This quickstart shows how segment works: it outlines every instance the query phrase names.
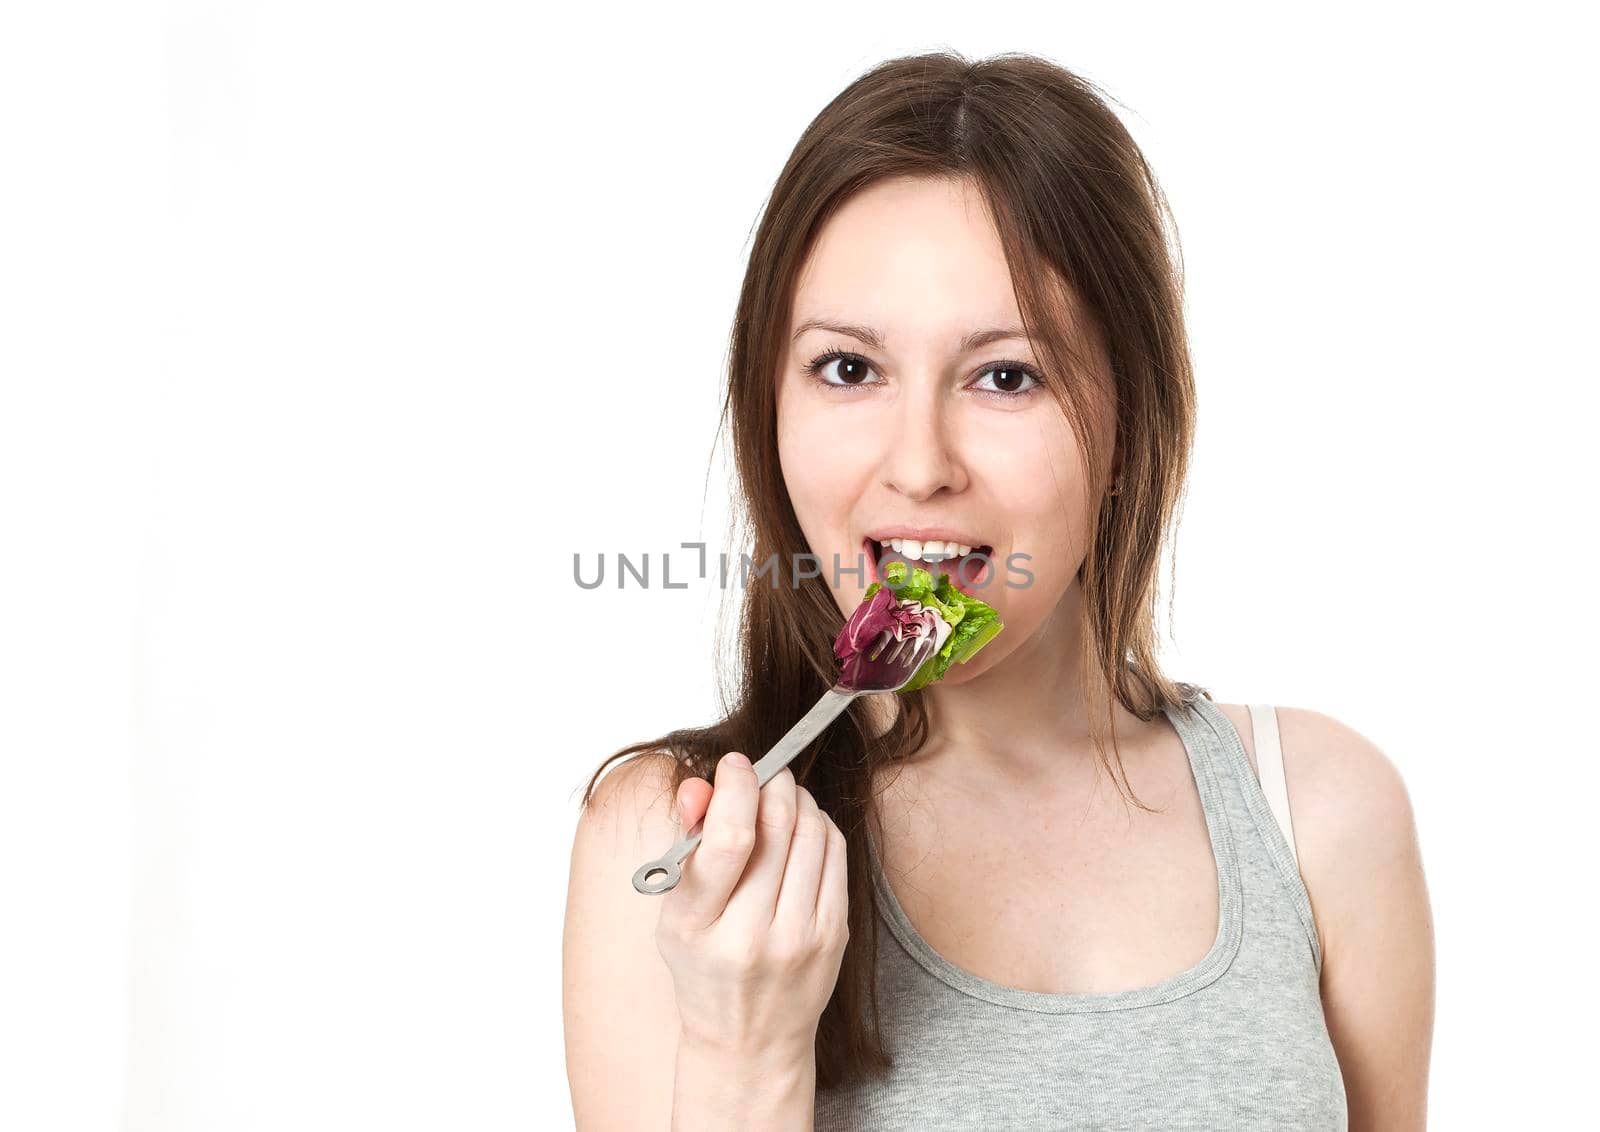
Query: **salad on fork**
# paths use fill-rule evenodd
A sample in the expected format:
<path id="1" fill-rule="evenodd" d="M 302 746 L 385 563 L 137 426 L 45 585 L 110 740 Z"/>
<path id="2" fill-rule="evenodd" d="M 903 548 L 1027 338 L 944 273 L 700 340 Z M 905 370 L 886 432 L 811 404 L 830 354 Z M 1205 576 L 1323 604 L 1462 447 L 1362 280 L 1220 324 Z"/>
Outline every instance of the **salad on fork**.
<path id="1" fill-rule="evenodd" d="M 834 642 L 833 653 L 842 666 L 840 678 L 767 754 L 753 764 L 759 789 L 774 777 L 858 696 L 876 692 L 897 693 L 918 690 L 941 678 L 953 663 L 965 663 L 1005 627 L 992 607 L 955 587 L 948 574 L 942 573 L 936 585 L 929 571 L 892 560 L 883 567 L 883 582 L 874 581 Z M 637 892 L 654 895 L 669 891 L 680 882 L 681 864 L 701 841 L 703 819 L 676 841 L 662 857 L 644 864 L 633 874 L 632 883 Z"/>
<path id="2" fill-rule="evenodd" d="M 941 678 L 953 663 L 965 663 L 1004 627 L 993 608 L 957 588 L 945 572 L 936 585 L 929 571 L 892 560 L 883 566 L 884 582 L 873 581 L 834 644 L 834 655 L 843 665 L 839 687 L 873 690 L 914 691 Z M 924 659 L 909 682 L 886 688 L 873 686 L 883 666 L 918 649 Z M 924 642 L 934 641 L 930 650 Z"/>

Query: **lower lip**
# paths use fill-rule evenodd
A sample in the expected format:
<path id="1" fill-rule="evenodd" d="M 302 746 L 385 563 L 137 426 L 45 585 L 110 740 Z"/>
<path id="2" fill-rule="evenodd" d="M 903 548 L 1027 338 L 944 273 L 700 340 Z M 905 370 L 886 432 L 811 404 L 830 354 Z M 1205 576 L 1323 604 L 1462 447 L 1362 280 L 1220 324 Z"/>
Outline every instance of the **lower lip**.
<path id="1" fill-rule="evenodd" d="M 980 597 L 992 571 L 993 563 L 988 559 L 979 560 L 975 572 L 970 566 L 963 573 L 956 569 L 962 559 L 946 559 L 939 563 L 921 563 L 922 567 L 936 576 L 935 571 L 940 569 L 949 574 L 956 588 L 971 597 Z M 864 538 L 861 543 L 862 554 L 866 559 L 872 582 L 883 582 L 871 538 Z M 884 547 L 884 554 L 891 553 L 889 547 Z"/>

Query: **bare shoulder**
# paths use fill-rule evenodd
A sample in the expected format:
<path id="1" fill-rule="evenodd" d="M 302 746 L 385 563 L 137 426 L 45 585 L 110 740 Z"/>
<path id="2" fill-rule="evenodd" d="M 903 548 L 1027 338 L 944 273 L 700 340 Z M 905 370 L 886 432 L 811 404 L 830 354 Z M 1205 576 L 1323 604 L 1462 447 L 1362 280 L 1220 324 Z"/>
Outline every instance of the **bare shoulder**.
<path id="1" fill-rule="evenodd" d="M 1433 925 L 1412 801 L 1395 762 L 1368 737 L 1340 720 L 1309 708 L 1277 707 L 1284 773 L 1301 873 L 1309 894 L 1323 954 L 1322 995 L 1328 1026 L 1345 1079 L 1352 1127 L 1422 1128 L 1425 1124 L 1427 1082 L 1433 1023 L 1435 963 Z M 1251 721 L 1246 705 L 1218 705 L 1239 732 L 1254 762 Z"/>
<path id="2" fill-rule="evenodd" d="M 1372 881 L 1371 866 L 1415 853 L 1416 829 L 1411 799 L 1399 769 L 1389 755 L 1357 729 L 1325 713 L 1303 707 L 1277 706 L 1280 743 L 1297 849 L 1308 888 L 1321 887 L 1330 898 L 1343 881 Z M 1252 766 L 1256 766 L 1253 727 L 1246 704 L 1217 704 L 1239 733 Z M 1319 892 L 1312 890 L 1314 904 Z"/>
<path id="3" fill-rule="evenodd" d="M 670 755 L 654 752 L 633 756 L 608 772 L 595 786 L 581 812 L 574 835 L 569 879 L 567 928 L 569 943 L 575 935 L 595 934 L 596 925 L 603 924 L 607 932 L 626 927 L 638 941 L 652 931 L 659 901 L 641 900 L 631 886 L 631 876 L 638 863 L 658 854 L 663 846 L 676 838 L 673 788 L 677 763 Z"/>
<path id="4" fill-rule="evenodd" d="M 611 770 L 596 784 L 580 817 L 580 828 L 590 832 L 597 827 L 605 827 L 615 834 L 632 834 L 640 824 L 673 823 L 672 788 L 678 762 L 666 752 L 647 752 L 629 758 Z M 627 829 L 613 828 L 623 824 L 628 825 Z"/>
<path id="5" fill-rule="evenodd" d="M 1333 826 L 1325 833 L 1371 833 L 1362 823 L 1386 825 L 1398 818 L 1410 819 L 1411 803 L 1402 777 L 1393 760 L 1370 739 L 1348 724 L 1322 712 L 1302 707 L 1276 706 L 1286 783 L 1290 791 L 1294 823 L 1298 836 L 1303 813 L 1307 824 Z M 1252 721 L 1246 704 L 1220 704 L 1215 705 L 1235 724 L 1253 769 L 1257 769 Z"/>
<path id="6" fill-rule="evenodd" d="M 1394 761 L 1369 738 L 1350 725 L 1324 713 L 1308 708 L 1280 706 L 1276 708 L 1285 779 L 1289 792 L 1297 841 L 1314 851 L 1319 844 L 1338 849 L 1356 840 L 1394 843 L 1415 832 L 1409 792 Z M 1246 705 L 1218 704 L 1219 708 L 1233 721 L 1255 767 L 1253 726 Z"/>

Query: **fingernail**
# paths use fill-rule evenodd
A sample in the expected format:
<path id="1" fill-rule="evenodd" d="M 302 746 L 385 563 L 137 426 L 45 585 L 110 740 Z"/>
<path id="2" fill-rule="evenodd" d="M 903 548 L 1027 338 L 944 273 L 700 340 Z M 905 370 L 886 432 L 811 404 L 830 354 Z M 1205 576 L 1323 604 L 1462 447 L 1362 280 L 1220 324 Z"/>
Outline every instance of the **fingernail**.
<path id="1" fill-rule="evenodd" d="M 735 766 L 748 768 L 752 765 L 749 759 L 741 753 L 737 752 L 727 754 L 726 759 L 728 763 Z"/>

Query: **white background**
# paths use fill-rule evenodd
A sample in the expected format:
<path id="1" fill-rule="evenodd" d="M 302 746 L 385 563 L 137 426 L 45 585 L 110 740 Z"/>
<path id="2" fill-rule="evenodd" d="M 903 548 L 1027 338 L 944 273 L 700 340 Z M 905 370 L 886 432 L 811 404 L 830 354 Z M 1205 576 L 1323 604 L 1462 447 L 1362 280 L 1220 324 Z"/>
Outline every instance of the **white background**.
<path id="1" fill-rule="evenodd" d="M 617 747 L 711 718 L 716 587 L 579 590 L 573 552 L 660 556 L 698 538 L 722 549 L 725 469 L 714 431 L 727 336 L 750 234 L 771 183 L 803 126 L 849 80 L 883 57 L 935 48 L 1036 51 L 1108 87 L 1173 200 L 1183 242 L 1200 398 L 1200 430 L 1181 537 L 1169 671 L 1231 701 L 1305 705 L 1371 736 L 1402 769 L 1417 814 L 1438 933 L 1438 1006 L 1430 1109 L 1437 1128 L 1558 1127 L 1591 1107 L 1594 646 L 1594 101 L 1582 39 L 1558 6 L 909 5 L 545 10 L 528 3 L 11 4 L 0 27 L 0 774 L 0 1126 L 28 1130 L 507 1129 L 570 1126 L 560 1012 L 560 930 L 578 788 Z"/>

